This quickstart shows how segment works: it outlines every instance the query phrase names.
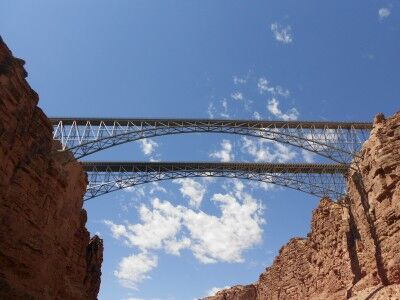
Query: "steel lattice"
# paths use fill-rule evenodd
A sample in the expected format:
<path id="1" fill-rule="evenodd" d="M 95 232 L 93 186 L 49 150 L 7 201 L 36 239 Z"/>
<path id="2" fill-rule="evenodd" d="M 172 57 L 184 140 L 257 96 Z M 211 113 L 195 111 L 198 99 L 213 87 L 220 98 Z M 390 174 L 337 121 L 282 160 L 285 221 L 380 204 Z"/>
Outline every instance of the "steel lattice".
<path id="1" fill-rule="evenodd" d="M 87 200 L 121 189 L 146 183 L 171 179 L 190 177 L 223 177 L 253 180 L 287 187 L 320 197 L 328 197 L 332 199 L 337 199 L 345 195 L 345 179 L 349 166 L 341 164 L 282 164 L 260 163 L 213 163 L 199 162 L 200 163 L 169 162 L 82 162 L 84 169 L 88 174 L 89 183 L 84 199 Z"/>
<path id="2" fill-rule="evenodd" d="M 136 140 L 172 134 L 205 132 L 210 133 L 226 133 L 243 135 L 267 139 L 288 144 L 316 153 L 339 163 L 348 164 L 359 151 L 363 142 L 368 138 L 372 123 L 350 122 L 311 122 L 289 121 L 237 120 L 178 119 L 101 119 L 79 118 L 51 118 L 54 130 L 53 138 L 61 142 L 62 146 L 61 151 L 69 149 L 74 155 L 78 159 L 93 153 L 121 144 Z"/>

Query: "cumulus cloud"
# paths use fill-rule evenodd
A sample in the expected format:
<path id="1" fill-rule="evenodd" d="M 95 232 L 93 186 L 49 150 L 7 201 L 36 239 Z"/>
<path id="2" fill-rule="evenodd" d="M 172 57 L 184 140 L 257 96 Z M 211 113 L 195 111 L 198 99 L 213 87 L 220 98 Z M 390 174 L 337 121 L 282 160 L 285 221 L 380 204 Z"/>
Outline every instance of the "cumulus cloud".
<path id="1" fill-rule="evenodd" d="M 273 98 L 267 102 L 267 110 L 276 117 L 280 119 L 282 119 L 286 121 L 293 120 L 297 120 L 299 115 L 299 113 L 296 108 L 292 108 L 285 113 L 282 112 L 279 107 L 279 101 L 275 98 Z"/>
<path id="2" fill-rule="evenodd" d="M 244 98 L 242 93 L 240 92 L 235 92 L 231 94 L 232 99 L 237 100 L 243 100 Z"/>
<path id="3" fill-rule="evenodd" d="M 201 211 L 197 212 L 190 210 L 184 215 L 185 225 L 190 232 L 193 242 L 191 249 L 195 257 L 201 262 L 206 264 L 220 261 L 231 262 L 243 262 L 242 252 L 247 249 L 260 242 L 262 237 L 262 229 L 260 225 L 264 221 L 260 215 L 262 208 L 253 197 L 249 194 L 242 192 L 238 195 L 229 194 L 215 194 L 211 200 L 218 204 L 222 212 L 221 217 L 212 216 Z"/>
<path id="4" fill-rule="evenodd" d="M 115 238 L 124 238 L 125 243 L 129 246 L 133 247 L 137 247 L 142 250 L 155 249 L 159 249 L 164 247 L 164 242 L 168 240 L 176 237 L 177 233 L 180 229 L 181 223 L 181 216 L 177 210 L 168 202 L 162 202 L 157 198 L 155 198 L 152 203 L 154 209 L 150 210 L 147 206 L 141 205 L 139 209 L 139 217 L 142 222 L 134 225 L 129 224 L 127 225 L 115 224 L 110 221 L 104 221 L 110 228 L 112 233 Z"/>
<path id="5" fill-rule="evenodd" d="M 133 289 L 137 289 L 137 285 L 146 279 L 150 278 L 148 274 L 153 268 L 157 267 L 158 261 L 157 256 L 146 253 L 140 253 L 123 258 L 120 262 L 116 271 L 114 271 L 114 275 L 118 278 L 121 285 L 125 287 Z"/>
<path id="6" fill-rule="evenodd" d="M 223 140 L 221 144 L 221 150 L 213 152 L 208 156 L 218 159 L 223 162 L 229 162 L 233 160 L 234 158 L 234 154 L 232 153 L 233 147 L 230 141 L 228 140 Z"/>
<path id="7" fill-rule="evenodd" d="M 381 20 L 382 20 L 388 17 L 391 13 L 390 9 L 386 7 L 383 7 L 378 10 L 378 15 Z"/>
<path id="8" fill-rule="evenodd" d="M 158 146 L 158 144 L 154 141 L 152 139 L 147 138 L 139 140 L 142 152 L 147 156 L 152 155 L 155 150 Z"/>
<path id="9" fill-rule="evenodd" d="M 190 206 L 197 208 L 199 208 L 203 199 L 204 195 L 206 191 L 205 187 L 200 183 L 190 178 L 184 178 L 182 179 L 177 179 L 173 181 L 173 182 L 181 185 L 180 189 L 179 189 L 183 196 L 189 198 L 189 202 Z"/>
<path id="10" fill-rule="evenodd" d="M 136 289 L 138 283 L 149 277 L 148 273 L 157 266 L 157 256 L 149 252 L 155 249 L 162 249 L 167 253 L 178 256 L 183 249 L 189 249 L 199 262 L 206 264 L 220 262 L 244 262 L 243 252 L 262 241 L 263 205 L 246 192 L 243 184 L 237 181 L 229 192 L 224 194 L 220 193 L 214 194 L 210 199 L 218 208 L 220 212 L 217 216 L 178 205 L 176 206 L 167 201 L 162 201 L 157 198 L 153 199 L 150 206 L 142 205 L 139 210 L 140 222 L 135 224 L 116 224 L 111 221 L 105 221 L 115 238 L 123 240 L 126 245 L 139 248 L 140 253 L 123 258 L 114 274 L 125 287 Z"/>
<path id="11" fill-rule="evenodd" d="M 167 253 L 178 256 L 180 255 L 180 251 L 186 248 L 189 248 L 191 244 L 191 240 L 187 237 L 183 237 L 180 241 L 175 238 L 165 241 L 165 249 L 166 253 Z"/>
<path id="12" fill-rule="evenodd" d="M 283 26 L 278 23 L 274 22 L 276 23 L 271 24 L 270 28 L 276 40 L 282 43 L 287 44 L 292 42 L 293 40 L 292 31 L 291 26 Z"/>
<path id="13" fill-rule="evenodd" d="M 297 156 L 296 152 L 291 150 L 291 147 L 284 145 L 280 143 L 268 140 L 258 139 L 251 139 L 243 136 L 242 141 L 242 151 L 248 154 L 253 157 L 256 162 L 275 162 L 284 163 L 292 160 Z"/>

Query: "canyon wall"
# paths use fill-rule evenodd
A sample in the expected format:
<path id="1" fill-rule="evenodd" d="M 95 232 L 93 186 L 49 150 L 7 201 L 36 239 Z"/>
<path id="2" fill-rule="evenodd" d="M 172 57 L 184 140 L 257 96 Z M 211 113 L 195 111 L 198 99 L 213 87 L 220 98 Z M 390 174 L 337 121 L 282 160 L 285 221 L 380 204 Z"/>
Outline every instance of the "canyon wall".
<path id="1" fill-rule="evenodd" d="M 374 127 L 368 140 L 363 146 L 359 159 L 354 161 L 347 180 L 348 184 L 347 196 L 336 203 L 328 199 L 322 199 L 313 213 L 310 234 L 305 238 L 293 238 L 282 248 L 271 266 L 261 274 L 257 283 L 247 286 L 237 286 L 219 292 L 214 296 L 205 299 L 210 300 L 261 300 L 290 299 L 331 300 L 346 299 L 359 300 L 363 299 L 376 300 L 400 299 L 400 112 L 386 120 L 383 115 L 378 115 L 374 121 Z"/>
<path id="2" fill-rule="evenodd" d="M 37 107 L 38 96 L 30 87 L 25 78 L 27 74 L 23 67 L 24 61 L 13 56 L 0 37 L 0 299 L 42 299 L 96 299 L 99 291 L 103 248 L 102 240 L 95 236 L 91 239 L 85 227 L 87 217 L 86 211 L 82 209 L 87 180 L 80 163 L 74 160 L 69 153 L 58 153 L 54 151 L 56 146 L 52 139 L 52 126 L 42 111 Z"/>

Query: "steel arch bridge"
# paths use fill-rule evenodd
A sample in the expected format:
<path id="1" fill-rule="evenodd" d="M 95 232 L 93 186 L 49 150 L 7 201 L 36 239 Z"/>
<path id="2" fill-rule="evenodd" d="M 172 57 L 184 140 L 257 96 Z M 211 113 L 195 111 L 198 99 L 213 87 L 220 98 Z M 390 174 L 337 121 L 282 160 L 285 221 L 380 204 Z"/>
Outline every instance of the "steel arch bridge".
<path id="1" fill-rule="evenodd" d="M 89 184 L 84 199 L 85 201 L 114 191 L 151 182 L 190 177 L 220 177 L 246 179 L 287 187 L 317 196 L 337 199 L 345 195 L 345 178 L 350 166 L 342 164 L 282 164 L 260 163 L 221 163 L 199 162 L 82 162 L 83 168 L 87 172 Z"/>
<path id="2" fill-rule="evenodd" d="M 61 142 L 61 151 L 70 150 L 74 155 L 78 159 L 99 151 L 121 144 L 142 139 L 173 134 L 192 133 L 223 133 L 236 134 L 261 138 L 291 145 L 316 153 L 338 163 L 347 164 L 356 156 L 364 141 L 368 138 L 373 123 L 363 122 L 321 122 L 287 121 L 249 120 L 184 119 L 118 119 L 86 118 L 51 118 L 54 139 Z"/>

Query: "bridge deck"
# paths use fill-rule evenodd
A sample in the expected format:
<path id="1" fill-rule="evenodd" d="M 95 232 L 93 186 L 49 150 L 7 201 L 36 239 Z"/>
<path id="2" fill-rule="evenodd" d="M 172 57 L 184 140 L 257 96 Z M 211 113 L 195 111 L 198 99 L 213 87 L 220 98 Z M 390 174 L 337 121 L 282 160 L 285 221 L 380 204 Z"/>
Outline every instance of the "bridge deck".
<path id="1" fill-rule="evenodd" d="M 99 125 L 103 123 L 108 126 L 115 124 L 113 123 L 125 124 L 129 123 L 133 125 L 140 126 L 144 125 L 149 126 L 156 126 L 170 124 L 180 124 L 186 126 L 198 123 L 207 123 L 211 125 L 219 126 L 230 125 L 228 126 L 245 127 L 262 128 L 269 127 L 304 128 L 327 129 L 335 129 L 339 128 L 346 129 L 361 129 L 365 130 L 372 129 L 372 122 L 345 122 L 339 121 L 335 122 L 319 121 L 286 121 L 264 120 L 238 120 L 216 119 L 201 119 L 157 118 L 82 118 L 53 117 L 49 119 L 53 125 L 57 125 L 60 121 L 65 125 L 72 125 L 75 121 L 75 125 L 82 126 L 86 125 L 88 121 L 93 125 Z"/>
<path id="2" fill-rule="evenodd" d="M 343 174 L 347 173 L 350 165 L 340 164 L 318 164 L 296 163 L 282 164 L 284 163 L 253 163 L 231 162 L 227 163 L 221 162 L 122 162 L 112 161 L 108 162 L 102 161 L 86 161 L 81 163 L 86 172 L 121 172 L 122 169 L 131 172 L 154 172 L 155 170 L 174 171 L 197 170 L 208 171 L 221 171 L 225 170 L 230 171 L 243 171 L 255 173 L 303 173 L 326 174 L 340 173 Z"/>

